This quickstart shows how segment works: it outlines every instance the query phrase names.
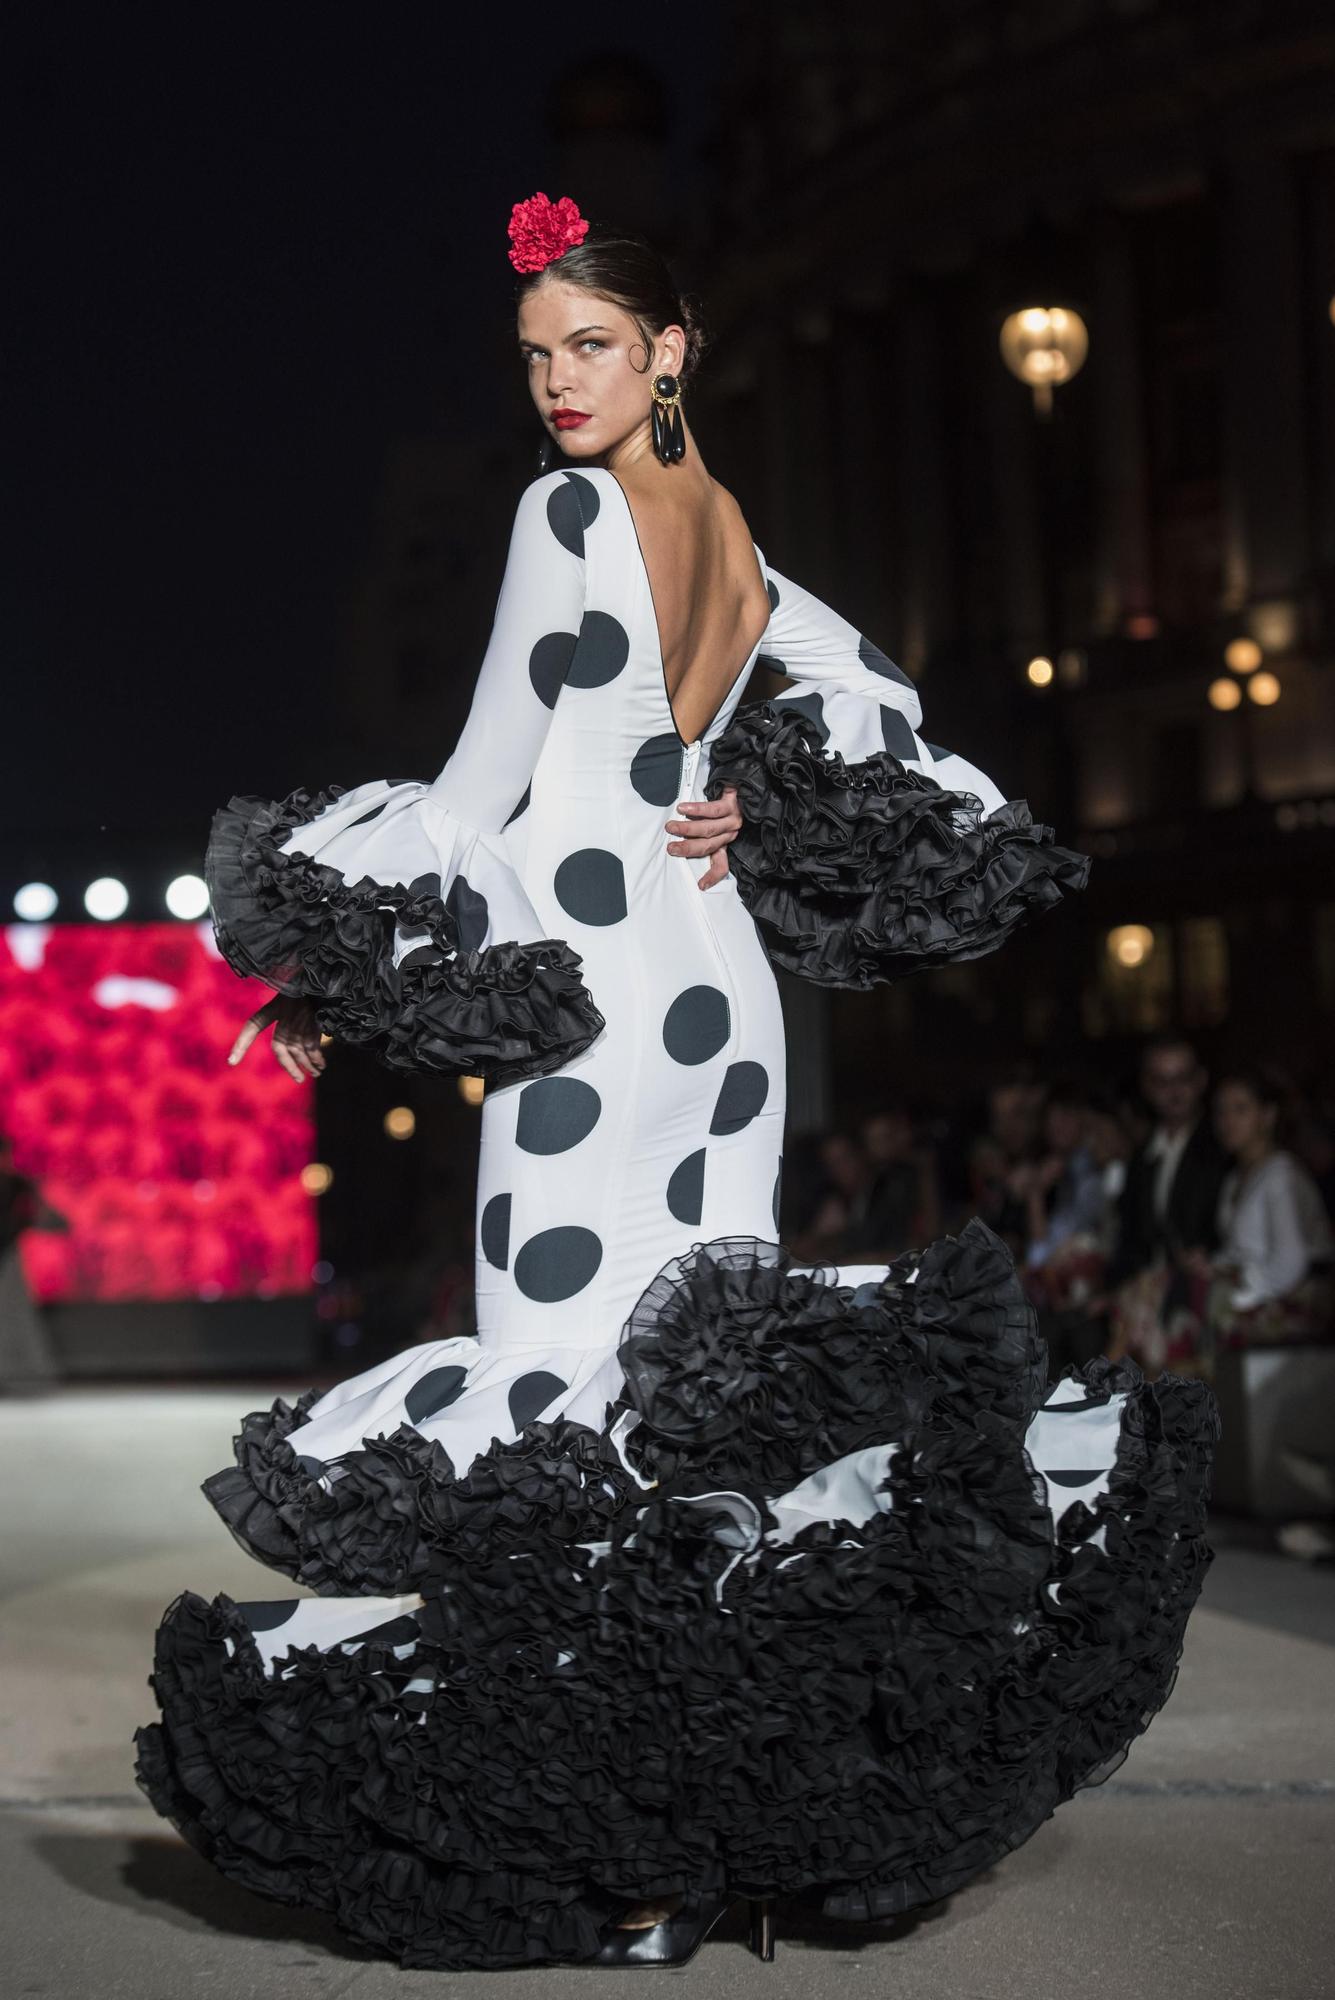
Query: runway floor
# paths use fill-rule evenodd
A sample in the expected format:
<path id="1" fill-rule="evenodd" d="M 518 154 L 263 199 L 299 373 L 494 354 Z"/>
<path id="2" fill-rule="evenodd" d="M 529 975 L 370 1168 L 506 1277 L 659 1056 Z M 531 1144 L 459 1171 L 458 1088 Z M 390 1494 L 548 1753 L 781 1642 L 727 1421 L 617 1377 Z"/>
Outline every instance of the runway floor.
<path id="1" fill-rule="evenodd" d="M 381 2000 L 381 1996 L 562 1995 L 589 1988 L 604 2000 L 638 1989 L 637 1974 L 548 1969 L 496 1975 L 405 1972 L 356 1948 L 323 1918 L 269 1903 L 225 1882 L 149 1810 L 132 1781 L 132 1730 L 155 1715 L 147 1680 L 154 1624 L 180 1588 L 250 1598 L 291 1589 L 241 1553 L 197 1490 L 201 1479 L 228 1461 L 235 1420 L 281 1391 L 244 1383 L 220 1389 L 75 1388 L 36 1400 L 0 1400 L 0 1816 L 4 1990 L 11 2000 L 177 2000 L 188 1991 L 235 2000 Z M 1172 1700 L 1111 1782 L 1068 1803 L 1022 1850 L 946 1904 L 876 1933 L 831 1924 L 800 1910 L 780 1911 L 777 1960 L 767 1966 L 750 1957 L 736 1928 L 710 1942 L 678 1978 L 693 1995 L 814 2000 L 1141 2000 L 1318 2000 L 1335 1988 L 1335 1566 L 1310 1568 L 1265 1551 L 1256 1535 L 1219 1523 L 1212 1567 Z"/>

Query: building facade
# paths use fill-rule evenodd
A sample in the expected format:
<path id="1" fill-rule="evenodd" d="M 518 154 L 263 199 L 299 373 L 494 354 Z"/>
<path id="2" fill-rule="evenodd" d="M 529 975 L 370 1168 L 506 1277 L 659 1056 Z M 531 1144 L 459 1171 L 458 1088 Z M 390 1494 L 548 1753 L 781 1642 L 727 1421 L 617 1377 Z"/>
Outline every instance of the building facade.
<path id="1" fill-rule="evenodd" d="M 1323 1065 L 1335 1017 L 1335 19 L 1313 1 L 965 0 L 908 8 L 744 0 L 718 123 L 712 211 L 701 215 L 690 261 L 716 336 L 692 414 L 715 473 L 737 492 L 769 557 L 855 621 L 920 681 L 929 735 L 973 757 L 1095 861 L 1086 896 L 986 959 L 867 996 L 793 997 L 798 1097 L 816 1123 L 834 1103 L 901 1088 L 905 1046 L 924 1093 L 951 1093 L 961 1034 L 1003 1063 L 1027 1052 L 1076 1066 L 1127 1061 L 1146 1030 L 1181 1026 L 1217 1057 L 1275 1053 L 1310 1079 Z M 1002 359 L 999 331 L 1011 312 L 1057 305 L 1080 314 L 1089 355 L 1044 416 Z"/>

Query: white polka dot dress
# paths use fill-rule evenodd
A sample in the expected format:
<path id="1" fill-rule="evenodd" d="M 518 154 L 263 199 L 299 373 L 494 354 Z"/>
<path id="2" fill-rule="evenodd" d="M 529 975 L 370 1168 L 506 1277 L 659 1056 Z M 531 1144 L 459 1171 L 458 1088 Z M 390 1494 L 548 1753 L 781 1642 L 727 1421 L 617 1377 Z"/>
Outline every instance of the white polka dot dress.
<path id="1" fill-rule="evenodd" d="M 668 695 L 651 592 L 626 493 L 606 470 L 541 477 L 521 497 L 494 626 L 467 725 L 438 778 L 232 802 L 215 820 L 207 868 L 219 945 L 236 969 L 311 999 L 325 1028 L 398 1068 L 485 1075 L 477 1221 L 477 1337 L 421 1344 L 335 1386 L 245 1418 L 235 1460 L 203 1489 L 245 1548 L 319 1595 L 245 1604 L 183 1592 L 160 1625 L 153 1680 L 163 1720 L 137 1732 L 139 1784 L 221 1871 L 264 1894 L 333 1909 L 347 1929 L 410 1966 L 476 1966 L 587 1959 L 622 1901 L 727 1883 L 770 1891 L 819 1886 L 836 1914 L 884 1916 L 957 1887 L 1118 1758 L 1165 1694 L 1205 1561 L 1202 1497 L 1214 1414 L 1202 1389 L 1095 1369 L 1044 1392 L 1041 1350 L 1008 1255 L 981 1224 L 880 1269 L 803 1271 L 778 1243 L 785 1047 L 773 967 L 857 987 L 987 951 L 1088 870 L 966 760 L 923 742 L 914 684 L 847 621 L 768 568 L 772 620 L 699 741 L 682 740 Z M 665 822 L 680 799 L 714 794 L 736 783 L 747 823 L 726 878 L 701 892 L 706 863 L 669 855 Z M 793 682 L 778 702 L 737 709 L 759 653 Z M 1128 1589 L 1144 1592 L 1145 1620 L 1134 1634 L 1116 1609 Z"/>

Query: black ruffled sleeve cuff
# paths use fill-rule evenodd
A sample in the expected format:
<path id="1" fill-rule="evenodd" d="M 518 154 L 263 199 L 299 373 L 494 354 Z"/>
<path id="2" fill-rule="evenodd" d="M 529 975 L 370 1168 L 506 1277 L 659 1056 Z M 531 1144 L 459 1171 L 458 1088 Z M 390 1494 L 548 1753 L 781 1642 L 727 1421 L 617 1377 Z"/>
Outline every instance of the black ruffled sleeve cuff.
<path id="1" fill-rule="evenodd" d="M 863 989 L 947 962 L 977 958 L 997 948 L 1022 922 L 1087 884 L 1090 857 L 1053 844 L 1053 828 L 1034 822 L 1025 801 L 1009 801 L 986 816 L 978 796 L 948 789 L 883 751 L 850 763 L 836 751 L 824 753 L 810 718 L 779 700 L 745 707 L 712 748 L 708 795 L 716 799 L 728 784 L 736 787 L 745 824 L 728 851 L 740 894 L 755 919 L 773 963 L 785 970 L 831 987 Z"/>
<path id="2" fill-rule="evenodd" d="M 605 1023 L 580 975 L 580 957 L 559 939 L 468 945 L 487 932 L 487 880 L 510 871 L 491 843 L 450 821 L 417 782 L 296 792 L 280 803 L 236 796 L 215 815 L 204 866 L 218 950 L 236 972 L 311 1001 L 325 1033 L 361 1046 L 393 1070 L 475 1074 L 498 1086 L 558 1070 L 592 1043 Z M 378 833 L 397 820 L 402 850 L 426 864 L 407 884 L 345 867 L 358 850 L 350 828 L 384 814 Z M 320 821 L 336 829 L 342 868 L 282 845 L 292 831 Z M 365 815 L 352 816 L 369 796 L 375 801 Z M 513 874 L 500 891 L 514 896 Z"/>

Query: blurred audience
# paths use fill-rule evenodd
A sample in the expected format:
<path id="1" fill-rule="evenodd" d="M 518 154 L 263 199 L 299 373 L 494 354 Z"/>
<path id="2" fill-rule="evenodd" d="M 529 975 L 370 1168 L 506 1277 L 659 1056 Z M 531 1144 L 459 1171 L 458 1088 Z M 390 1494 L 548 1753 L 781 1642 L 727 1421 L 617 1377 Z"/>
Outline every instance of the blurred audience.
<path id="1" fill-rule="evenodd" d="M 1151 1131 L 1130 1156 L 1118 1209 L 1116 1234 L 1106 1278 L 1112 1355 L 1130 1354 L 1151 1372 L 1190 1363 L 1199 1346 L 1199 1256 L 1212 1254 L 1218 1244 L 1218 1200 L 1229 1162 L 1207 1110 L 1208 1073 L 1190 1042 L 1178 1036 L 1160 1036 L 1148 1043 L 1140 1067 L 1140 1089 L 1155 1118 Z"/>
<path id="2" fill-rule="evenodd" d="M 1175 1034 L 1151 1040 L 1138 1061 L 1137 1089 L 1123 1092 L 1078 1078 L 1043 1079 L 1027 1064 L 994 1081 L 972 1127 L 896 1103 L 876 1107 L 861 1123 L 792 1142 L 786 1167 L 783 1239 L 804 1262 L 883 1263 L 978 1215 L 1009 1244 L 1048 1345 L 1053 1375 L 1103 1354 L 1132 1357 L 1147 1371 L 1211 1372 L 1218 1347 L 1335 1337 L 1331 1153 L 1323 1105 L 1286 1092 L 1261 1065 L 1229 1070 L 1215 1086 L 1191 1041 Z"/>
<path id="3" fill-rule="evenodd" d="M 64 1231 L 68 1226 L 67 1219 L 45 1201 L 35 1180 L 15 1168 L 11 1138 L 0 1133 L 0 1393 L 33 1394 L 55 1386 L 62 1378 L 45 1325 L 31 1295 L 21 1260 L 20 1239 L 29 1228 Z"/>
<path id="4" fill-rule="evenodd" d="M 1281 1143 L 1284 1095 L 1276 1080 L 1258 1066 L 1233 1070 L 1220 1079 L 1213 1098 L 1216 1133 L 1233 1161 L 1221 1190 L 1218 1214 L 1220 1245 L 1215 1254 L 1196 1253 L 1192 1271 L 1206 1286 L 1203 1333 L 1207 1353 L 1219 1346 L 1310 1339 L 1330 1330 L 1335 1298 L 1332 1270 L 1335 1236 L 1316 1180 L 1291 1150 Z"/>

